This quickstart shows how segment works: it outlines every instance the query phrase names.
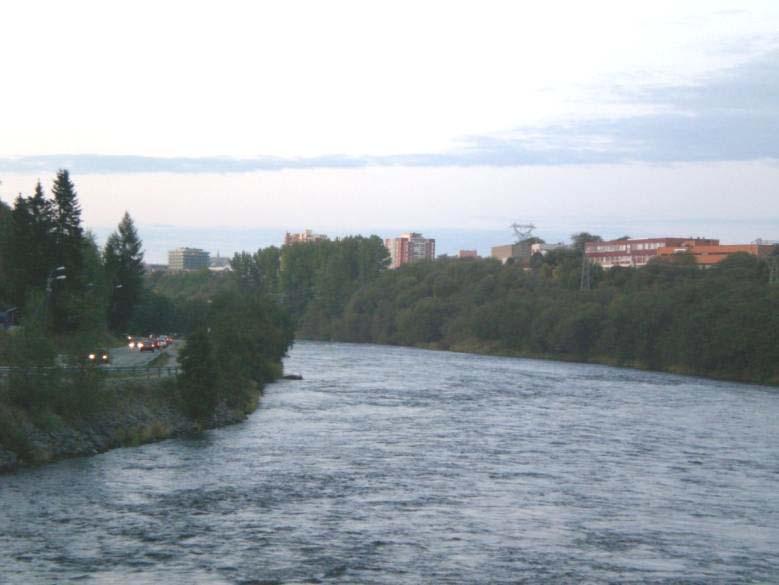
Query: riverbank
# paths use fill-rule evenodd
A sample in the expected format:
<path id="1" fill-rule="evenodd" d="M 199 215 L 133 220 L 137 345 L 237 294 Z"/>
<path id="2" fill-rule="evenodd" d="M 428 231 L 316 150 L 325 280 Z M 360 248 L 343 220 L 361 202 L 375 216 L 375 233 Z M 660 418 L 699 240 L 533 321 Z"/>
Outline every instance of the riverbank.
<path id="1" fill-rule="evenodd" d="M 637 360 L 627 361 L 621 361 L 611 356 L 590 356 L 585 359 L 575 356 L 546 353 L 525 352 L 503 347 L 498 344 L 491 345 L 463 342 L 444 347 L 440 344 L 422 344 L 414 346 L 420 348 L 492 356 L 536 359 L 570 363 L 593 364 L 619 368 L 696 377 L 714 380 L 771 386 L 779 386 L 779 376 L 771 379 L 757 380 L 725 372 L 703 372 L 681 365 L 671 365 L 667 367 L 658 368 Z"/>
<path id="2" fill-rule="evenodd" d="M 485 343 L 478 340 L 467 340 L 451 344 L 439 342 L 408 344 L 387 344 L 339 339 L 321 339 L 312 336 L 308 337 L 298 337 L 299 341 L 326 341 L 375 345 L 384 345 L 388 347 L 405 347 L 468 354 L 501 357 L 509 357 L 544 360 L 567 363 L 593 364 L 626 369 L 687 376 L 723 381 L 779 387 L 779 376 L 771 379 L 757 380 L 729 373 L 701 372 L 680 365 L 663 368 L 654 368 L 645 363 L 636 360 L 630 361 L 622 361 L 610 356 L 590 356 L 586 359 L 571 355 L 523 351 L 512 348 L 508 348 L 498 343 Z"/>
<path id="3" fill-rule="evenodd" d="M 239 407 L 220 402 L 214 412 L 204 420 L 195 420 L 189 416 L 173 379 L 135 381 L 118 381 L 105 385 L 99 403 L 83 414 L 66 418 L 47 411 L 34 414 L 6 405 L 0 405 L 0 424 L 4 427 L 0 439 L 0 473 L 12 472 L 21 467 L 39 465 L 73 457 L 93 455 L 116 448 L 132 446 L 192 434 L 205 429 L 220 427 L 241 422 L 257 407 L 261 391 L 258 387 L 247 393 L 247 402 Z"/>
<path id="4" fill-rule="evenodd" d="M 627 362 L 620 361 L 610 356 L 591 356 L 584 360 L 575 356 L 545 353 L 524 352 L 502 347 L 498 344 L 490 345 L 464 342 L 446 346 L 442 344 L 420 344 L 412 346 L 418 348 L 490 356 L 535 359 L 569 363 L 591 364 L 635 370 L 695 377 L 714 380 L 779 387 L 779 377 L 765 380 L 756 380 L 728 373 L 706 372 L 700 372 L 680 365 L 661 368 L 655 368 L 645 363 L 636 360 Z"/>

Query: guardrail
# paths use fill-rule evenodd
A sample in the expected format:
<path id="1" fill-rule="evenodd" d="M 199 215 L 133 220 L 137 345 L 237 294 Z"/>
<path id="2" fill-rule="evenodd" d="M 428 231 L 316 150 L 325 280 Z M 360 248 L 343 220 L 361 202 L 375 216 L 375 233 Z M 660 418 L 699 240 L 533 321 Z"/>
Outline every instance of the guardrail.
<path id="1" fill-rule="evenodd" d="M 105 365 L 103 366 L 46 366 L 22 368 L 12 367 L 0 367 L 0 378 L 7 377 L 16 373 L 28 376 L 43 375 L 57 371 L 69 373 L 74 372 L 79 372 L 87 370 L 94 370 L 104 372 L 110 375 L 126 375 L 129 377 L 144 377 L 148 378 L 174 376 L 178 375 L 179 371 L 178 366 L 149 367 L 137 366 L 117 366 Z"/>

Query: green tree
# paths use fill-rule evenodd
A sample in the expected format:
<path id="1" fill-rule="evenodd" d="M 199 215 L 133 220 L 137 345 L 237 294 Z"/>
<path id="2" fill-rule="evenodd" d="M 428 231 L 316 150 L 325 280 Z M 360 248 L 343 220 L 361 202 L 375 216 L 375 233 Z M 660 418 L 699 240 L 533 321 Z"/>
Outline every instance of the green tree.
<path id="1" fill-rule="evenodd" d="M 103 254 L 105 269 L 110 289 L 109 300 L 108 320 L 109 328 L 116 332 L 126 332 L 134 309 L 140 301 L 143 289 L 144 279 L 144 270 L 142 244 L 132 219 L 126 211 L 116 231 L 110 235 L 106 243 Z"/>
<path id="2" fill-rule="evenodd" d="M 57 265 L 66 267 L 70 290 L 78 290 L 80 285 L 82 262 L 82 249 L 83 229 L 81 225 L 81 211 L 74 185 L 67 170 L 61 169 L 57 174 L 52 189 L 53 198 L 52 215 L 53 241 L 55 249 L 55 259 Z"/>
<path id="3" fill-rule="evenodd" d="M 22 308 L 32 281 L 31 266 L 31 252 L 34 246 L 32 224 L 28 201 L 21 194 L 16 198 L 11 215 L 11 235 L 8 250 L 8 258 L 9 286 L 12 302 Z"/>
<path id="4" fill-rule="evenodd" d="M 10 263 L 10 248 L 12 240 L 12 211 L 10 207 L 0 200 L 0 303 L 5 303 L 10 302 L 11 292 L 11 279 L 9 261 Z"/>
<path id="5" fill-rule="evenodd" d="M 581 232 L 572 235 L 571 239 L 574 249 L 580 253 L 584 252 L 586 243 L 593 242 L 599 242 L 603 241 L 601 237 L 597 235 L 591 234 L 587 232 Z"/>
<path id="6" fill-rule="evenodd" d="M 178 382 L 185 407 L 192 417 L 202 421 L 208 418 L 214 411 L 218 402 L 217 375 L 217 368 L 208 332 L 203 326 L 191 333 L 183 348 L 179 352 L 179 360 L 182 370 Z"/>
<path id="7" fill-rule="evenodd" d="M 57 173 L 52 189 L 53 199 L 51 216 L 52 220 L 52 241 L 54 248 L 54 262 L 52 268 L 61 266 L 65 267 L 66 280 L 61 285 L 61 290 L 55 290 L 50 298 L 52 320 L 55 331 L 62 332 L 75 329 L 78 325 L 77 319 L 72 310 L 72 303 L 85 293 L 83 274 L 83 229 L 81 225 L 81 211 L 74 185 L 67 170 L 62 169 Z"/>
<path id="8" fill-rule="evenodd" d="M 35 194 L 31 197 L 24 197 L 20 194 L 15 201 L 14 208 L 6 219 L 6 236 L 3 258 L 0 262 L 6 267 L 8 281 L 6 288 L 14 303 L 21 307 L 24 303 L 31 287 L 44 288 L 48 271 L 53 267 L 52 253 L 54 249 L 52 234 L 51 202 L 46 199 L 39 181 L 35 188 Z"/>

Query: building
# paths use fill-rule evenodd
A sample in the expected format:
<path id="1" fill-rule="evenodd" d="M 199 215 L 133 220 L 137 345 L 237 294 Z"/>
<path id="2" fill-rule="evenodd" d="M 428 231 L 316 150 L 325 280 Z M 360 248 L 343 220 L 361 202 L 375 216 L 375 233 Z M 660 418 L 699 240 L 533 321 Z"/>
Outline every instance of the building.
<path id="1" fill-rule="evenodd" d="M 478 250 L 460 250 L 457 257 L 460 259 L 479 259 Z"/>
<path id="2" fill-rule="evenodd" d="M 397 268 L 405 264 L 427 260 L 433 260 L 435 257 L 435 239 L 424 238 L 421 233 L 410 232 L 395 238 L 391 238 L 385 239 L 384 244 L 390 253 L 391 261 L 390 268 Z"/>
<path id="3" fill-rule="evenodd" d="M 16 324 L 16 321 L 18 310 L 16 307 L 9 307 L 7 308 L 0 308 L 0 329 L 8 329 L 12 327 Z"/>
<path id="4" fill-rule="evenodd" d="M 637 239 L 624 239 L 601 242 L 588 242 L 585 246 L 585 255 L 592 263 L 597 264 L 606 269 L 616 266 L 625 267 L 640 267 L 644 266 L 657 255 L 657 251 L 662 248 L 672 248 L 689 247 L 703 245 L 719 246 L 719 240 L 698 238 L 666 237 L 659 238 Z"/>
<path id="5" fill-rule="evenodd" d="M 307 229 L 302 232 L 293 234 L 287 231 L 284 240 L 284 245 L 290 245 L 299 243 L 303 243 L 325 241 L 329 239 L 327 235 L 321 234 L 315 234 L 311 229 Z"/>
<path id="6" fill-rule="evenodd" d="M 527 241 L 511 244 L 491 247 L 491 257 L 500 260 L 504 265 L 510 260 L 518 262 L 525 264 L 529 264 L 530 257 L 532 256 L 532 244 Z"/>
<path id="7" fill-rule="evenodd" d="M 550 251 L 560 249 L 564 249 L 570 247 L 563 243 L 552 244 L 542 243 L 535 243 L 531 245 L 531 255 L 540 254 L 544 256 Z"/>
<path id="8" fill-rule="evenodd" d="M 703 266 L 709 266 L 720 262 L 729 256 L 736 253 L 745 253 L 760 257 L 770 256 L 775 247 L 771 245 L 747 244 L 738 244 L 736 245 L 683 245 L 675 247 L 671 246 L 657 249 L 657 256 L 667 258 L 679 254 L 689 254 L 694 260 L 696 264 Z"/>
<path id="9" fill-rule="evenodd" d="M 209 269 L 229 269 L 231 264 L 231 258 L 223 257 L 220 254 L 218 250 L 216 257 L 210 258 L 209 263 Z"/>
<path id="10" fill-rule="evenodd" d="M 209 252 L 200 249 L 184 247 L 169 251 L 168 255 L 169 259 L 168 268 L 169 271 L 183 271 L 204 269 L 209 267 Z"/>

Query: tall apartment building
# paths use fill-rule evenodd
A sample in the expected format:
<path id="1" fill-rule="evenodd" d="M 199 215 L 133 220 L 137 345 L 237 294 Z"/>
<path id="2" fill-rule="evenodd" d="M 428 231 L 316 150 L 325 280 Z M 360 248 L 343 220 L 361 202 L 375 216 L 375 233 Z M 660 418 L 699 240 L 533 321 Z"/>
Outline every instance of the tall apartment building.
<path id="1" fill-rule="evenodd" d="M 674 248 L 700 246 L 719 246 L 719 240 L 698 238 L 662 237 L 660 238 L 636 239 L 627 239 L 602 242 L 590 242 L 585 245 L 585 255 L 592 262 L 600 265 L 606 269 L 616 266 L 627 267 L 640 267 L 644 266 L 657 255 L 658 250 L 662 248 Z"/>
<path id="2" fill-rule="evenodd" d="M 307 229 L 302 232 L 293 234 L 289 232 L 286 233 L 284 241 L 284 245 L 290 245 L 300 243 L 324 241 L 329 239 L 327 235 L 321 234 L 315 234 L 311 229 Z"/>
<path id="3" fill-rule="evenodd" d="M 168 265 L 168 271 L 176 271 L 197 270 L 209 267 L 209 252 L 200 249 L 184 247 L 169 251 L 168 256 L 169 260 Z"/>
<path id="4" fill-rule="evenodd" d="M 397 268 L 405 264 L 426 260 L 433 260 L 435 257 L 435 239 L 425 238 L 419 233 L 412 232 L 403 234 L 398 237 L 385 239 L 384 244 L 390 253 L 391 259 L 390 268 Z"/>

